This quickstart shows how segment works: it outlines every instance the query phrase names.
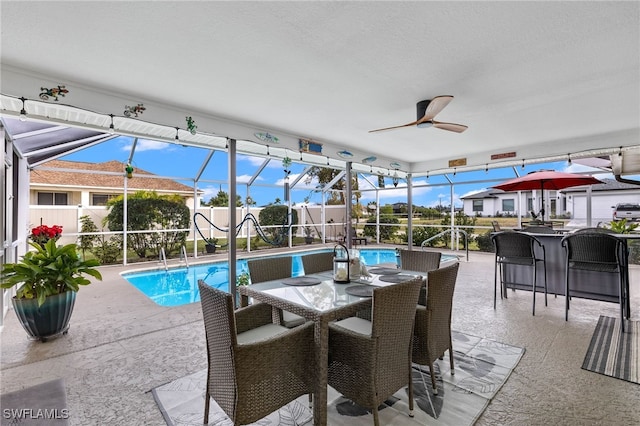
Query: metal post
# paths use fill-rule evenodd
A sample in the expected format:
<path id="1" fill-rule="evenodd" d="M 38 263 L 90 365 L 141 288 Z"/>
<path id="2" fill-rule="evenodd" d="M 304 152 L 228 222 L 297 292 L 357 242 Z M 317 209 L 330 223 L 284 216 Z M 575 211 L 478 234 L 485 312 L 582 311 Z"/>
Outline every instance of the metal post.
<path id="1" fill-rule="evenodd" d="M 352 239 L 355 235 L 352 235 L 352 224 L 351 220 L 352 212 L 352 184 L 351 180 L 352 176 L 352 162 L 346 162 L 345 175 L 345 189 L 346 187 L 345 201 L 346 211 L 345 209 L 346 219 L 346 228 L 345 232 L 346 236 L 346 240 L 345 242 L 348 249 L 352 249 Z"/>
<path id="2" fill-rule="evenodd" d="M 411 174 L 407 174 L 407 196 L 408 220 L 407 227 L 408 245 L 408 249 L 411 250 L 413 245 L 413 241 L 412 234 L 413 236 L 412 221 L 412 179 Z"/>
<path id="3" fill-rule="evenodd" d="M 237 245 L 235 236 L 236 224 L 236 208 L 235 204 L 236 196 L 236 139 L 228 139 L 228 170 L 229 192 L 228 221 L 229 221 L 228 234 L 228 261 L 229 291 L 237 305 L 236 294 L 236 249 Z"/>

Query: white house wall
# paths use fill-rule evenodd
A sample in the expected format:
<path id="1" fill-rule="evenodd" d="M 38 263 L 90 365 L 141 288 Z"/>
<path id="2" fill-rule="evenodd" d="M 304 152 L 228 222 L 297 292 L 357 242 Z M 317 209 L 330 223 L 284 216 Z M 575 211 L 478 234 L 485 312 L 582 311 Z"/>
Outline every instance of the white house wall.
<path id="1" fill-rule="evenodd" d="M 514 214 L 518 211 L 519 205 L 523 216 L 527 216 L 528 213 L 527 208 L 527 198 L 531 196 L 529 192 L 526 193 L 521 193 L 521 198 L 520 205 L 518 202 L 518 197 L 517 193 L 494 194 L 491 198 L 487 198 L 483 199 L 483 209 L 481 213 L 483 217 L 492 217 L 496 216 L 496 213 L 505 214 Z M 475 216 L 477 213 L 473 211 L 473 199 L 465 199 L 463 202 L 463 210 L 466 215 L 471 216 Z M 502 200 L 514 199 L 514 212 L 506 212 L 502 210 Z M 534 206 L 536 202 L 534 198 Z"/>
<path id="2" fill-rule="evenodd" d="M 612 207 L 619 203 L 640 203 L 640 189 L 637 191 L 630 190 L 618 191 L 607 191 L 606 193 L 602 191 L 592 192 L 592 222 L 594 226 L 599 222 L 608 222 L 612 220 L 613 209 Z M 586 206 L 587 200 L 586 193 L 567 193 L 567 208 L 572 214 L 572 218 L 579 220 L 586 220 Z"/>

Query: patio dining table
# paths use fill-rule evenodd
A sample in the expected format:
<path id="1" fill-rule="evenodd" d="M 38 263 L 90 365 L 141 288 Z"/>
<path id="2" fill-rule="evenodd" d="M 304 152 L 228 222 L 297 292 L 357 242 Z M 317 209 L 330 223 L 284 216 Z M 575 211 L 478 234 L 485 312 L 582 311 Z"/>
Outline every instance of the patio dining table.
<path id="1" fill-rule="evenodd" d="M 249 297 L 280 309 L 294 313 L 315 322 L 314 331 L 316 384 L 315 388 L 313 409 L 314 425 L 327 425 L 328 344 L 328 326 L 329 322 L 354 315 L 358 312 L 371 306 L 371 297 L 351 294 L 349 289 L 355 290 L 356 286 L 369 286 L 374 287 L 394 284 L 385 280 L 383 275 L 372 274 L 370 279 L 355 280 L 348 284 L 338 284 L 333 282 L 332 271 L 302 276 L 307 279 L 301 282 L 300 286 L 295 285 L 295 279 L 269 281 L 261 283 L 237 287 L 242 297 Z M 406 274 L 408 280 L 419 274 L 410 274 L 406 271 L 398 270 L 398 278 L 402 279 L 402 274 Z M 314 277 L 318 283 L 313 283 Z"/>

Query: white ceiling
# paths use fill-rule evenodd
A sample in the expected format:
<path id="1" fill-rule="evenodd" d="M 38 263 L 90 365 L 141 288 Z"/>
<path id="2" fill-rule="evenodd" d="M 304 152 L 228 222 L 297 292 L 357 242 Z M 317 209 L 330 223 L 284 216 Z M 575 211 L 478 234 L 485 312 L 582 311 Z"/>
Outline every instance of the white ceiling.
<path id="1" fill-rule="evenodd" d="M 219 132 L 214 119 L 221 118 L 280 135 L 310 138 L 324 144 L 324 154 L 333 157 L 340 148 L 354 152 L 354 163 L 371 154 L 379 159 L 374 165 L 387 168 L 394 160 L 416 175 L 447 168 L 449 160 L 467 158 L 467 165 L 498 165 L 489 156 L 515 150 L 517 161 L 571 155 L 594 149 L 640 145 L 640 2 L 189 2 L 185 1 L 147 2 L 1 2 L 2 94 L 37 99 L 41 84 L 65 84 L 70 93 L 59 101 L 106 114 L 123 114 L 99 98 L 115 95 L 130 105 L 143 100 L 147 109 L 140 119 L 185 128 L 184 115 L 193 115 L 201 132 Z M 372 134 L 368 130 L 411 122 L 416 119 L 415 103 L 441 94 L 456 97 L 435 119 L 470 126 L 462 135 L 437 129 L 408 128 Z M 38 83 L 27 89 L 12 75 L 29 76 Z"/>

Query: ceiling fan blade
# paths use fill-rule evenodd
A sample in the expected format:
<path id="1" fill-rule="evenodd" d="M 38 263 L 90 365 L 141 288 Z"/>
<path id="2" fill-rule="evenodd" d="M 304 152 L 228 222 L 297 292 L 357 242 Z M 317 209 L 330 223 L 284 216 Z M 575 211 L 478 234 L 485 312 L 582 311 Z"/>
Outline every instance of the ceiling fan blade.
<path id="1" fill-rule="evenodd" d="M 384 128 L 372 130 L 369 131 L 369 133 L 383 131 L 400 128 L 412 126 L 418 124 L 418 120 L 407 124 L 395 126 Z"/>
<path id="2" fill-rule="evenodd" d="M 439 128 L 439 129 L 451 131 L 455 132 L 460 133 L 464 132 L 468 127 L 469 126 L 453 123 L 449 123 L 432 121 L 433 123 L 433 127 Z"/>
<path id="3" fill-rule="evenodd" d="M 418 120 L 418 122 L 422 122 L 431 120 L 445 107 L 453 100 L 453 96 L 437 96 L 432 99 L 429 103 L 426 109 L 423 117 Z"/>

